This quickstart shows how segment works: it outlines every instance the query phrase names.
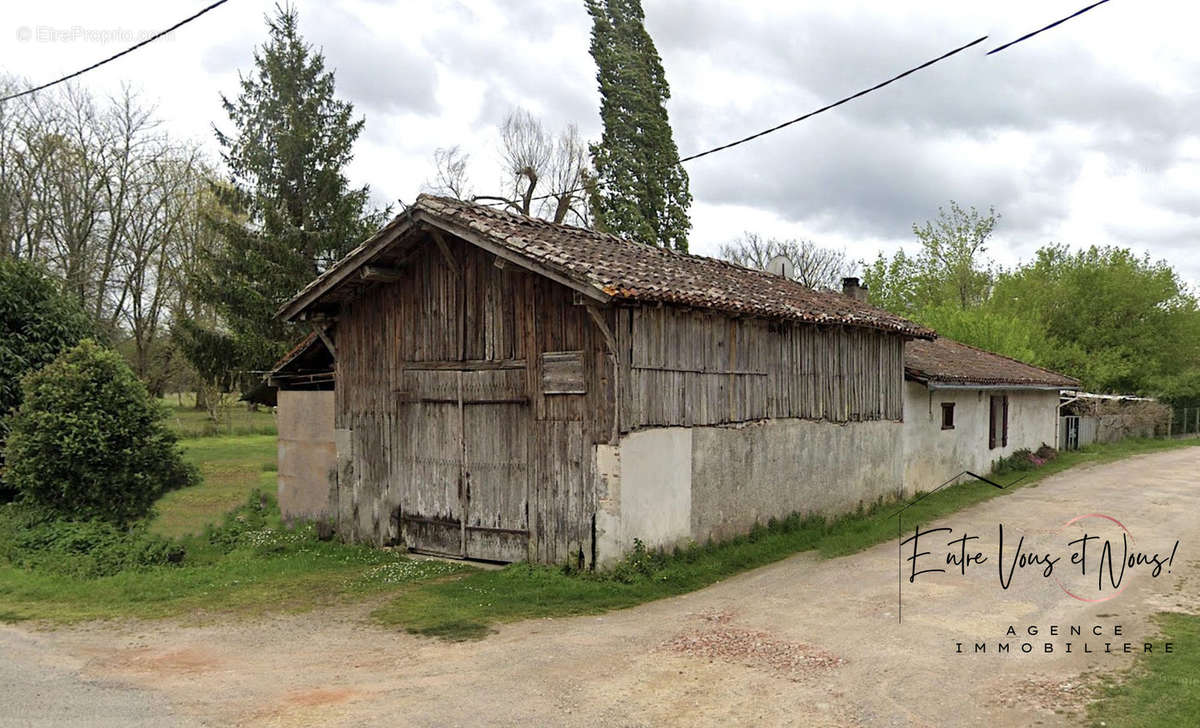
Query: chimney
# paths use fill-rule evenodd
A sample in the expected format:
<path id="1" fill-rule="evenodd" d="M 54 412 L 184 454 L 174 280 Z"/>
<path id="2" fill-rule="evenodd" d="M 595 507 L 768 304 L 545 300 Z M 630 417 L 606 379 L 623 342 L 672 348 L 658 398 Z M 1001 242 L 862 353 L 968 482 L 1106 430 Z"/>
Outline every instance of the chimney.
<path id="1" fill-rule="evenodd" d="M 868 302 L 869 296 L 869 292 L 867 287 L 860 284 L 860 279 L 857 277 L 844 277 L 842 280 L 842 291 L 844 295 L 848 296 L 864 303 Z"/>

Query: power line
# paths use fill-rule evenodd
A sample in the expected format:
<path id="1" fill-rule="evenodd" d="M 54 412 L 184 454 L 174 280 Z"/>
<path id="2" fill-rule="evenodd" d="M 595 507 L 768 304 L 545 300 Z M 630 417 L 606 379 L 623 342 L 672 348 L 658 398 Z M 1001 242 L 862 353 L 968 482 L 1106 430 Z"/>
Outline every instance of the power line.
<path id="1" fill-rule="evenodd" d="M 887 80 L 808 113 L 751 135 L 680 159 L 680 164 L 749 142 L 854 100 L 875 91 L 916 72 L 922 70 L 986 40 L 988 36 L 983 36 L 926 62 L 905 71 Z M 1070 15 L 989 51 L 986 55 L 991 55 L 1057 26 L 1109 1 L 1101 0 L 1083 8 Z M 565 192 L 546 194 L 531 198 L 531 201 L 539 201 L 581 191 L 586 188 L 579 187 Z"/>
<path id="2" fill-rule="evenodd" d="M 954 49 L 940 56 L 905 71 L 887 80 L 818 109 L 775 126 L 735 141 L 694 154 L 680 159 L 680 163 L 689 161 L 751 141 L 834 108 L 882 88 L 896 81 L 948 58 L 987 39 L 988 36 L 983 36 L 971 42 Z"/>
<path id="3" fill-rule="evenodd" d="M 77 77 L 117 59 L 162 37 L 191 22 L 228 1 L 229 0 L 217 0 L 203 9 L 166 29 L 116 54 L 75 72 L 36 87 L 0 98 L 0 103 L 29 95 Z"/>
<path id="4" fill-rule="evenodd" d="M 1108 2 L 1108 0 L 1099 0 L 1099 1 L 1081 9 L 1072 14 L 1014 40 L 990 51 L 985 55 L 991 55 L 1030 38 L 1045 31 L 1053 28 L 1086 12 L 1098 6 Z"/>
<path id="5" fill-rule="evenodd" d="M 900 73 L 882 82 L 803 115 L 743 138 L 679 159 L 680 164 L 748 142 L 802 121 L 873 92 L 903 78 L 933 65 L 984 41 L 989 36 L 983 36 L 977 39 Z M 532 197 L 530 201 L 539 201 L 577 192 L 583 191 L 586 187 L 579 187 L 574 189 Z"/>

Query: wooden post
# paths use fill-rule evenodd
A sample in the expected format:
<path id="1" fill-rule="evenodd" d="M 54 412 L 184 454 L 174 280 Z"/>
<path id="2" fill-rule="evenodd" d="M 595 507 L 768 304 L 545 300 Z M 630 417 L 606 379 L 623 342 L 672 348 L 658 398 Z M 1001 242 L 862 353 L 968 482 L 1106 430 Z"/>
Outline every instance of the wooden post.
<path id="1" fill-rule="evenodd" d="M 593 305 L 587 305 L 586 310 L 592 320 L 601 333 L 608 350 L 608 356 L 612 362 L 612 423 L 610 437 L 610 442 L 615 445 L 619 439 L 620 417 L 620 392 L 619 388 L 620 372 L 620 360 L 615 336 L 597 307 Z"/>
<path id="2" fill-rule="evenodd" d="M 463 394 L 463 379 L 464 373 L 460 370 L 457 374 L 457 400 L 459 428 L 459 447 L 460 459 L 459 492 L 460 542 L 460 555 L 467 556 L 465 545 L 465 537 L 469 496 L 469 474 L 466 461 L 465 426 L 465 418 Z"/>

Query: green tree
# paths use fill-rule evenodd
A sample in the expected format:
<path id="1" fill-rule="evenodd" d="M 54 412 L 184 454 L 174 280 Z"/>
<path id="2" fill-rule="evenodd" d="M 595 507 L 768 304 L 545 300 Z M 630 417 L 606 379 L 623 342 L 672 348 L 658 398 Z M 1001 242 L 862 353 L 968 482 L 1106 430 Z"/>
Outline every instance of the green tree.
<path id="1" fill-rule="evenodd" d="M 600 143 L 590 146 L 598 182 L 593 202 L 597 227 L 641 242 L 686 251 L 691 197 L 688 187 L 688 176 L 679 163 L 679 154 L 672 135 L 665 104 L 670 94 L 660 57 L 644 25 L 644 15 L 640 0 L 586 0 L 586 7 L 593 20 L 591 53 L 596 62 L 604 129 Z"/>
<path id="2" fill-rule="evenodd" d="M 924 285 L 923 293 L 931 303 L 953 302 L 963 309 L 979 304 L 986 298 L 993 275 L 991 263 L 984 257 L 987 240 L 1000 218 L 991 208 L 985 216 L 974 208 L 964 209 L 952 200 L 949 209 L 939 208 L 937 218 L 920 226 L 914 223 L 913 232 L 921 243 L 921 252 L 918 258 Z"/>
<path id="3" fill-rule="evenodd" d="M 955 304 L 942 304 L 921 309 L 914 318 L 922 324 L 935 330 L 940 335 L 993 352 L 1031 363 L 1044 362 L 1059 344 L 1048 336 L 1039 321 L 1023 316 L 998 313 L 985 307 L 963 309 Z"/>
<path id="4" fill-rule="evenodd" d="M 12 418 L 4 478 L 21 493 L 22 500 L 75 520 L 100 519 L 123 525 L 146 515 L 156 499 L 166 491 L 198 482 L 196 470 L 184 463 L 173 433 L 164 424 L 168 411 L 154 400 L 119 354 L 86 340 L 23 380 L 23 402 Z"/>
<path id="5" fill-rule="evenodd" d="M 890 260 L 881 254 L 872 264 L 864 264 L 864 281 L 870 289 L 877 304 L 895 312 L 912 315 L 926 307 L 952 304 L 963 310 L 982 304 L 986 299 L 995 274 L 992 263 L 986 257 L 986 244 L 1000 217 L 992 208 L 984 215 L 973 207 L 965 209 L 952 200 L 947 208 L 939 208 L 937 218 L 922 225 L 914 223 L 912 229 L 921 246 L 920 251 L 912 257 L 899 250 Z"/>
<path id="6" fill-rule="evenodd" d="M 268 19 L 269 39 L 255 52 L 255 72 L 242 77 L 237 99 L 221 98 L 233 130 L 215 130 L 230 177 L 214 189 L 226 211 L 208 217 L 217 234 L 215 244 L 203 251 L 195 282 L 197 296 L 214 309 L 232 340 L 237 359 L 229 365 L 246 370 L 262 370 L 285 350 L 296 334 L 272 318 L 278 306 L 378 227 L 388 212 L 368 210 L 368 187 L 351 188 L 343 170 L 352 158 L 352 146 L 364 127 L 364 119 L 354 117 L 353 105 L 336 97 L 333 71 L 326 70 L 324 56 L 304 41 L 299 32 L 297 11 L 292 6 L 277 6 L 274 16 Z"/>
<path id="7" fill-rule="evenodd" d="M 1169 395 L 1175 399 L 1199 396 L 1200 391 L 1189 392 L 1188 382 L 1196 383 L 1200 369 L 1200 313 L 1195 296 L 1188 291 L 1169 264 L 1116 247 L 1094 247 L 1073 251 L 1062 245 L 1048 245 L 1039 250 L 1033 262 L 998 276 L 989 306 L 999 314 L 1034 320 L 1062 345 L 1046 352 L 1046 363 L 1077 374 L 1088 387 L 1102 391 Z"/>
<path id="8" fill-rule="evenodd" d="M 22 400 L 21 380 L 25 375 L 53 361 L 63 350 L 75 345 L 92 331 L 88 318 L 74 298 L 64 292 L 58 282 L 35 263 L 8 257 L 0 257 L 0 467 L 4 464 L 5 441 L 10 413 Z M 14 493 L 0 481 L 0 503 L 9 500 Z"/>
<path id="9" fill-rule="evenodd" d="M 921 296 L 922 283 L 916 261 L 907 255 L 903 250 L 899 250 L 889 259 L 881 251 L 872 263 L 863 262 L 863 284 L 868 288 L 871 302 L 875 305 L 898 314 L 911 315 L 925 304 Z"/>

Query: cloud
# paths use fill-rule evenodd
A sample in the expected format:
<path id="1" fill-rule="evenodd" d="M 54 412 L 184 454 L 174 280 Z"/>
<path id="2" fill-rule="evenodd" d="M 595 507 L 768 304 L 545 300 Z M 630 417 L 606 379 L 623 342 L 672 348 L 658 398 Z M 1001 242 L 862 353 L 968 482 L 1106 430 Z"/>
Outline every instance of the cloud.
<path id="1" fill-rule="evenodd" d="M 705 5 L 702 12 L 685 0 L 662 0 L 647 7 L 647 22 L 664 60 L 673 95 L 670 109 L 680 151 L 686 155 L 770 127 L 878 82 L 982 34 L 992 33 L 990 41 L 831 112 L 688 165 L 697 204 L 763 209 L 783 223 L 835 237 L 911 241 L 911 223 L 929 218 L 950 199 L 984 208 L 993 205 L 1004 215 L 997 235 L 1026 253 L 1066 231 L 1119 230 L 1126 241 L 1172 249 L 1194 231 L 1191 217 L 1148 226 L 1135 236 L 1132 199 L 1106 194 L 1104 206 L 1080 194 L 1079 184 L 1089 159 L 1101 158 L 1105 172 L 1087 187 L 1111 185 L 1114 177 L 1133 174 L 1141 183 L 1136 194 L 1153 197 L 1153 180 L 1162 176 L 1196 138 L 1200 95 L 1186 89 L 1189 66 L 1171 57 L 1147 66 L 1154 45 L 1114 47 L 1102 40 L 1121 33 L 1105 28 L 1127 20 L 1110 14 L 990 57 L 984 51 L 1029 29 L 1044 10 L 1035 4 L 997 18 L 980 17 L 979 10 L 948 3 L 920 14 L 892 5 L 858 3 L 794 6 Z M 1171 185 L 1184 193 L 1147 204 L 1169 205 L 1179 212 L 1200 208 L 1186 184 Z M 1081 215 L 1109 222 L 1080 223 Z"/>
<path id="2" fill-rule="evenodd" d="M 401 114 L 436 115 L 440 110 L 436 99 L 437 79 L 435 67 L 423 49 L 408 45 L 394 27 L 369 27 L 355 15 L 335 5 L 315 5 L 310 17 L 302 16 L 301 20 L 307 37 L 322 48 L 328 69 L 335 71 L 339 94 L 352 100 L 359 109 L 380 114 Z"/>

